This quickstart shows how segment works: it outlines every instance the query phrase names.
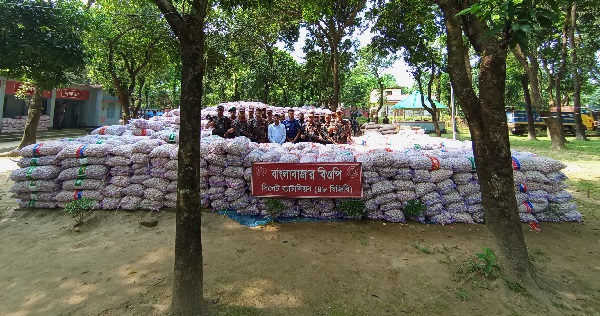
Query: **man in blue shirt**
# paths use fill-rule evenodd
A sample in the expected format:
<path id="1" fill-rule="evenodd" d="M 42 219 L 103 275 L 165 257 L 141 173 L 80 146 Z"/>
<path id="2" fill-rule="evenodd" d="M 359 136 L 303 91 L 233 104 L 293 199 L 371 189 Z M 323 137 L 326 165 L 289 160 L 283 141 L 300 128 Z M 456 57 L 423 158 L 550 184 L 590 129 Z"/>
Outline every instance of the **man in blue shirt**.
<path id="1" fill-rule="evenodd" d="M 285 125 L 286 133 L 286 141 L 288 142 L 297 143 L 300 137 L 300 131 L 301 127 L 299 122 L 294 117 L 294 110 L 289 108 L 288 113 L 288 118 L 284 121 L 283 122 L 284 127 Z"/>
<path id="2" fill-rule="evenodd" d="M 273 116 L 274 122 L 268 126 L 268 137 L 270 142 L 273 143 L 283 144 L 285 142 L 286 138 L 286 133 L 285 126 L 279 122 L 279 114 L 276 114 Z"/>

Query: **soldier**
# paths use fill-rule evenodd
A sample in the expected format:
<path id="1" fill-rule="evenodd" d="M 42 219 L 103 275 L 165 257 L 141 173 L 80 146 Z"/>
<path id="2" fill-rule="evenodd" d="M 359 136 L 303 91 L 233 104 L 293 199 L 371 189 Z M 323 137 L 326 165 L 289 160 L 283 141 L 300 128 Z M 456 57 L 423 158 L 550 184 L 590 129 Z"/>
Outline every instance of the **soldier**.
<path id="1" fill-rule="evenodd" d="M 213 117 L 212 121 L 208 123 L 206 127 L 208 128 L 213 127 L 212 134 L 217 135 L 221 137 L 225 137 L 225 135 L 231 126 L 231 122 L 229 118 L 223 115 L 224 111 L 224 107 L 220 104 L 217 108 L 217 116 Z"/>
<path id="2" fill-rule="evenodd" d="M 266 117 L 267 115 L 266 119 L 269 125 L 273 123 L 274 123 L 273 113 L 271 109 L 268 109 L 266 112 Z"/>
<path id="3" fill-rule="evenodd" d="M 229 117 L 232 122 L 237 118 L 236 113 L 237 108 L 235 107 L 233 107 L 228 110 L 230 117 Z"/>
<path id="4" fill-rule="evenodd" d="M 253 119 L 251 124 L 252 128 L 251 132 L 253 137 L 252 141 L 259 143 L 265 143 L 269 142 L 268 137 L 268 122 L 261 116 L 263 115 L 261 111 L 256 111 L 255 118 Z"/>
<path id="5" fill-rule="evenodd" d="M 232 123 L 232 128 L 234 131 L 234 137 L 244 136 L 248 138 L 252 138 L 251 129 L 251 127 L 246 117 L 245 110 L 241 108 L 239 111 L 239 117 L 235 120 Z"/>
<path id="6" fill-rule="evenodd" d="M 310 142 L 321 142 L 323 141 L 323 137 L 321 136 L 320 125 L 316 120 L 315 122 L 315 116 L 314 112 L 309 112 L 308 117 L 308 121 L 305 123 L 304 128 L 304 132 L 301 137 L 303 138 L 303 141 Z"/>
<path id="7" fill-rule="evenodd" d="M 331 119 L 331 114 L 325 114 L 325 121 L 321 126 L 321 134 L 323 139 L 324 139 L 323 143 L 326 144 L 332 144 L 333 142 L 334 124 Z"/>

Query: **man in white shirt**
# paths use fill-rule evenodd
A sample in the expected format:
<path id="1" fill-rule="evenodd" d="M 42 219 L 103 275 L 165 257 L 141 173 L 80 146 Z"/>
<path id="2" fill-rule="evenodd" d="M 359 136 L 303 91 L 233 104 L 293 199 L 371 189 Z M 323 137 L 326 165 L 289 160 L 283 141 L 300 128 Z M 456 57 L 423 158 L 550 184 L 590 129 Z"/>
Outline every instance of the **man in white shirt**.
<path id="1" fill-rule="evenodd" d="M 269 125 L 268 130 L 268 137 L 270 142 L 272 143 L 276 143 L 283 144 L 286 140 L 286 129 L 284 125 L 280 123 L 280 115 L 275 113 L 273 117 L 274 121 L 273 123 Z"/>

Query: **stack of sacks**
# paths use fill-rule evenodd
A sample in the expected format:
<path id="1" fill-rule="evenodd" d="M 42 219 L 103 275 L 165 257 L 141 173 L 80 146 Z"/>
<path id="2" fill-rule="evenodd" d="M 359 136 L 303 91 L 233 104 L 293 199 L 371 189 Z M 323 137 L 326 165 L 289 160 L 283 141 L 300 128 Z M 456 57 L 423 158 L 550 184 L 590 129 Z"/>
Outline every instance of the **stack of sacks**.
<path id="1" fill-rule="evenodd" d="M 176 197 L 177 165 L 177 156 L 178 146 L 174 144 L 166 144 L 155 147 L 149 154 L 150 162 L 150 179 L 143 182 L 148 188 L 144 193 L 144 202 L 152 206 L 157 209 L 163 206 L 171 207 L 175 207 Z M 171 184 L 175 180 L 175 185 Z M 166 195 L 169 195 L 168 200 Z"/>
<path id="2" fill-rule="evenodd" d="M 58 166 L 58 162 L 56 155 L 63 149 L 64 145 L 62 142 L 51 142 L 34 144 L 24 147 L 20 150 L 20 154 L 23 158 L 19 159 L 18 166 L 22 169 L 17 169 L 11 173 L 10 179 L 16 182 L 9 190 L 18 201 L 21 208 L 54 208 L 56 205 L 54 198 L 60 190 L 60 186 L 57 180 L 61 170 Z"/>
<path id="3" fill-rule="evenodd" d="M 242 214 L 266 215 L 265 198 L 251 197 L 251 167 L 254 162 L 304 163 L 319 162 L 361 162 L 363 170 L 363 200 L 367 206 L 366 218 L 396 222 L 414 221 L 441 224 L 483 222 L 480 190 L 473 157 L 469 149 L 470 143 L 436 139 L 423 135 L 410 135 L 403 144 L 397 135 L 387 136 L 364 136 L 362 145 L 325 145 L 310 143 L 256 144 L 243 137 L 229 140 L 210 135 L 210 131 L 202 131 L 199 162 L 201 169 L 201 204 L 216 210 L 233 209 Z M 19 198 L 29 200 L 29 196 L 21 195 L 30 191 L 53 192 L 61 204 L 82 197 L 91 197 L 102 201 L 102 208 L 155 209 L 176 206 L 178 137 L 173 130 L 166 129 L 155 133 L 151 137 L 127 135 L 120 136 L 96 134 L 51 146 L 33 145 L 23 149 L 20 166 L 24 168 L 34 164 L 41 166 L 61 166 L 59 179 L 63 191 L 57 194 L 55 168 L 31 169 L 28 176 L 26 169 L 14 171 L 12 178 L 19 182 L 11 189 Z M 570 194 L 564 190 L 566 177 L 560 170 L 566 166 L 555 160 L 526 153 L 513 153 L 515 192 L 522 221 L 577 221 L 581 219 Z M 338 209 L 343 199 L 281 199 L 287 209 L 282 216 L 301 216 L 327 219 L 345 217 Z M 405 216 L 405 206 L 412 201 L 417 201 L 426 206 L 424 213 L 417 216 Z M 25 181 L 30 178 L 44 185 L 42 190 L 25 187 Z M 48 196 L 33 199 L 46 202 Z M 105 186 L 108 173 L 110 185 Z M 30 159 L 35 155 L 40 157 L 35 160 Z"/>
<path id="4" fill-rule="evenodd" d="M 20 116 L 22 117 L 17 117 L 13 119 L 11 118 L 2 118 L 1 124 L 0 133 L 12 133 L 23 132 L 25 128 L 27 120 L 27 116 Z M 50 123 L 50 117 L 46 115 L 41 115 L 37 130 L 39 131 L 44 130 L 48 130 Z"/>
<path id="5" fill-rule="evenodd" d="M 109 184 L 103 189 L 104 198 L 102 201 L 102 209 L 116 209 L 121 207 L 121 201 L 125 193 L 126 188 L 132 184 L 131 179 L 132 173 L 131 164 L 132 166 L 131 157 L 133 154 L 133 144 L 125 144 L 111 148 L 111 154 L 106 163 L 109 168 L 110 179 Z M 127 209 L 136 209 L 139 201 L 134 201 L 134 203 L 130 203 L 130 198 L 124 202 L 129 208 Z"/>
<path id="6" fill-rule="evenodd" d="M 121 207 L 125 209 L 135 209 L 139 208 L 153 210 L 157 210 L 163 207 L 163 200 L 169 181 L 165 180 L 157 173 L 161 172 L 162 168 L 158 170 L 152 175 L 153 168 L 151 164 L 149 154 L 156 148 L 164 144 L 162 141 L 154 139 L 144 139 L 133 144 L 131 160 L 132 164 L 131 169 L 132 175 L 130 181 L 131 184 L 123 191 L 126 195 L 121 202 Z"/>
<path id="7" fill-rule="evenodd" d="M 369 122 L 371 123 L 366 123 L 361 126 L 361 128 L 365 133 L 370 132 L 378 132 L 383 135 L 396 134 L 397 130 L 395 126 L 391 124 L 377 124 L 373 122 Z"/>
<path id="8" fill-rule="evenodd" d="M 112 125 L 108 126 L 105 126 L 99 127 L 95 129 L 91 132 L 91 135 L 113 135 L 120 136 L 124 134 L 129 128 L 129 126 L 127 125 Z"/>
<path id="9" fill-rule="evenodd" d="M 106 164 L 110 149 L 113 145 L 104 142 L 104 140 L 98 140 L 93 143 L 81 143 L 80 139 L 75 141 L 67 143 L 64 147 L 57 155 L 58 162 L 61 167 L 61 171 L 57 179 L 61 184 L 62 191 L 57 194 L 55 198 L 58 207 L 64 207 L 68 202 L 84 198 L 88 198 L 98 201 L 98 207 L 103 198 L 103 192 L 109 172 L 109 169 Z"/>
<path id="10" fill-rule="evenodd" d="M 537 156 L 526 153 L 513 153 L 513 166 L 515 177 L 515 183 L 518 180 L 520 194 L 527 193 L 527 200 L 523 197 L 519 204 L 519 210 L 522 219 L 525 217 L 531 220 L 558 222 L 565 221 L 580 221 L 582 217 L 580 213 L 576 211 L 577 205 L 572 202 L 573 198 L 571 194 L 564 189 L 568 186 L 563 181 L 568 178 L 560 171 L 566 167 L 563 163 L 550 158 Z"/>

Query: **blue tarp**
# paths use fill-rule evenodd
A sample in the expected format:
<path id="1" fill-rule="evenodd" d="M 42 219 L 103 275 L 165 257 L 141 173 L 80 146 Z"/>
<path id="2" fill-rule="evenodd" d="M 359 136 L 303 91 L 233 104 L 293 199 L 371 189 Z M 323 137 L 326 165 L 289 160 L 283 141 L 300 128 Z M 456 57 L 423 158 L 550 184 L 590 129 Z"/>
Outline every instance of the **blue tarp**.
<path id="1" fill-rule="evenodd" d="M 231 219 L 243 225 L 251 227 L 263 226 L 270 222 L 270 218 L 266 218 L 261 216 L 245 215 L 239 215 L 236 211 L 230 210 L 223 210 L 218 212 L 218 214 L 227 215 Z M 283 223 L 298 222 L 339 222 L 346 221 L 349 219 L 321 219 L 317 218 L 297 217 L 293 217 L 291 218 L 276 218 L 275 221 Z"/>

